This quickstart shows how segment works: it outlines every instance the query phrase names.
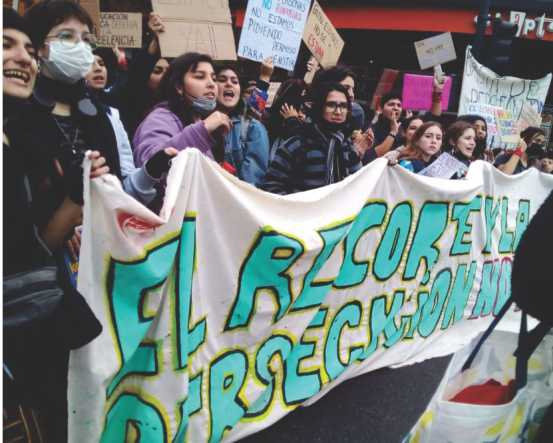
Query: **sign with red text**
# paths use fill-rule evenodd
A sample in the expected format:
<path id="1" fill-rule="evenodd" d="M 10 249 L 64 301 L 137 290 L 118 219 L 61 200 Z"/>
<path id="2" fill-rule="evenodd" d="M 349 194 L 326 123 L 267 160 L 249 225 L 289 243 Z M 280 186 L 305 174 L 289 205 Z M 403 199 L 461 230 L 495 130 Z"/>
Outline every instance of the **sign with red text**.
<path id="1" fill-rule="evenodd" d="M 345 43 L 335 28 L 322 9 L 318 2 L 314 0 L 312 8 L 304 30 L 303 41 L 322 67 L 326 69 L 337 64 Z"/>
<path id="2" fill-rule="evenodd" d="M 237 55 L 244 58 L 260 62 L 271 56 L 274 66 L 290 71 L 294 70 L 308 13 L 311 0 L 249 0 L 242 28 Z"/>

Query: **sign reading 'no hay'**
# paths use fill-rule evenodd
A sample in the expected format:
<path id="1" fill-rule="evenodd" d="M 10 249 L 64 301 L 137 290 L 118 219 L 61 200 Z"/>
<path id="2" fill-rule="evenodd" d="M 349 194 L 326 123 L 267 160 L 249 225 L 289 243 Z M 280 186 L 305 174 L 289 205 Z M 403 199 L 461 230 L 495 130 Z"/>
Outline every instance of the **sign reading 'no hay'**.
<path id="1" fill-rule="evenodd" d="M 482 161 L 471 165 L 467 180 L 450 181 L 417 176 L 379 159 L 339 184 L 287 197 L 270 195 L 232 177 L 192 148 L 179 155 L 170 172 L 164 209 L 158 217 L 123 192 L 117 179 L 109 175 L 85 184 L 85 205 L 79 288 L 102 323 L 104 332 L 94 341 L 71 355 L 69 389 L 70 441 L 117 443 L 138 435 L 144 442 L 233 441 L 264 428 L 305 402 L 311 402 L 347 378 L 383 367 L 409 364 L 456 351 L 486 327 L 509 296 L 513 253 L 531 217 L 553 187 L 553 178 L 534 169 L 519 176 L 506 176 Z"/>

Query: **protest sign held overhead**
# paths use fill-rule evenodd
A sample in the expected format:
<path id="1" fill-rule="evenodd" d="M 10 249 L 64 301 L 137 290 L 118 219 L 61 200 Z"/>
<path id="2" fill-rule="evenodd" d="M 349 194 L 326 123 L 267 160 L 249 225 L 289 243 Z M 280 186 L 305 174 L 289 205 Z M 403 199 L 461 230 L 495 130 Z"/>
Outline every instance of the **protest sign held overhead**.
<path id="1" fill-rule="evenodd" d="M 214 60 L 236 60 L 236 51 L 230 11 L 228 0 L 152 0 L 153 10 L 162 17 L 165 31 L 159 35 L 162 57 L 176 57 L 187 52 L 197 52 L 209 54 Z"/>
<path id="2" fill-rule="evenodd" d="M 100 0 L 78 0 L 78 3 L 91 15 L 92 20 L 97 34 L 101 32 L 100 17 Z"/>
<path id="3" fill-rule="evenodd" d="M 405 74 L 403 82 L 402 104 L 405 109 L 420 110 L 431 110 L 432 106 L 432 96 L 434 77 L 430 76 L 411 74 Z M 441 101 L 441 106 L 444 111 L 448 109 L 452 85 L 452 81 L 451 77 L 445 77 Z"/>
<path id="4" fill-rule="evenodd" d="M 344 46 L 344 42 L 333 25 L 324 12 L 318 2 L 314 0 L 312 9 L 308 18 L 303 35 L 303 41 L 314 56 L 323 68 L 328 68 L 337 64 Z"/>
<path id="5" fill-rule="evenodd" d="M 481 117 L 485 120 L 487 127 L 487 145 L 493 148 L 500 146 L 500 141 L 498 133 L 497 122 L 496 114 L 499 108 L 494 106 L 476 103 L 469 103 L 466 109 L 468 115 L 477 115 Z"/>
<path id="6" fill-rule="evenodd" d="M 456 54 L 451 33 L 447 32 L 421 41 L 415 42 L 415 48 L 421 69 L 424 70 L 456 59 Z"/>
<path id="7" fill-rule="evenodd" d="M 523 106 L 521 115 L 520 116 L 520 129 L 524 130 L 529 127 L 535 127 L 539 128 L 542 123 L 542 116 L 536 111 L 534 107 L 533 107 L 526 102 Z"/>
<path id="8" fill-rule="evenodd" d="M 142 48 L 142 14 L 138 13 L 114 12 L 102 12 L 100 15 L 100 35 L 98 39 L 98 45 L 105 47 L 134 48 Z"/>
<path id="9" fill-rule="evenodd" d="M 457 351 L 487 327 L 509 297 L 513 254 L 530 219 L 553 188 L 553 178 L 532 170 L 510 181 L 484 161 L 472 164 L 465 180 L 447 181 L 414 175 L 401 168 L 391 168 L 383 158 L 337 184 L 287 197 L 271 195 L 240 182 L 198 151 L 189 148 L 176 158 L 169 174 L 165 203 L 158 216 L 124 193 L 115 176 L 85 182 L 84 220 L 79 289 L 104 327 L 99 338 L 71 353 L 69 381 L 69 442 L 121 442 L 138 432 L 144 442 L 235 441 L 269 426 L 299 405 L 321 396 L 346 379 L 384 367 L 410 364 Z M 515 325 L 520 313 L 511 310 L 508 315 Z"/>
<path id="10" fill-rule="evenodd" d="M 377 85 L 371 102 L 371 109 L 375 110 L 379 107 L 382 96 L 389 93 L 394 87 L 394 85 L 400 72 L 397 70 L 386 68 L 384 68 L 383 72 Z"/>
<path id="11" fill-rule="evenodd" d="M 249 0 L 244 20 L 239 43 L 238 56 L 260 62 L 268 57 L 272 57 L 274 66 L 290 71 L 294 69 L 299 50 L 311 0 Z"/>
<path id="12" fill-rule="evenodd" d="M 541 114 L 548 92 L 552 77 L 551 73 L 540 79 L 532 80 L 513 77 L 501 77 L 491 70 L 481 64 L 473 57 L 470 46 L 467 47 L 462 86 L 458 111 L 459 115 L 468 113 L 469 104 L 474 103 L 496 106 L 511 112 L 516 121 L 521 117 L 525 103 L 533 107 L 537 112 Z"/>

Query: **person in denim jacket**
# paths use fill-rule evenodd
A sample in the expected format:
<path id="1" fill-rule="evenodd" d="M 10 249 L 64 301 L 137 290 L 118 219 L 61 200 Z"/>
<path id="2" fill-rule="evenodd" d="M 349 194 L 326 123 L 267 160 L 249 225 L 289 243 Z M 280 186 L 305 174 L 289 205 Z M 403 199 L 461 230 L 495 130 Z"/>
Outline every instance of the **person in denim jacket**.
<path id="1" fill-rule="evenodd" d="M 216 80 L 218 87 L 217 104 L 220 111 L 226 113 L 230 118 L 232 126 L 225 140 L 225 161 L 232 165 L 236 170 L 236 175 L 241 179 L 255 186 L 259 185 L 263 180 L 268 166 L 269 154 L 269 140 L 267 132 L 263 124 L 247 115 L 245 102 L 241 98 L 241 90 L 239 76 L 235 69 L 229 66 L 225 66 L 217 70 Z"/>

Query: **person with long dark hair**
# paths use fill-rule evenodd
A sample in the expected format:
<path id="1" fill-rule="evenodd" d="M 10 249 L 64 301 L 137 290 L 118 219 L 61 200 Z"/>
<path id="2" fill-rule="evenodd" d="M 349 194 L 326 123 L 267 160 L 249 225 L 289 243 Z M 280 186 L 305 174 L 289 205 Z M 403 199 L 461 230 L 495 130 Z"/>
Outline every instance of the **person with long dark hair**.
<path id="1" fill-rule="evenodd" d="M 240 79 L 236 68 L 230 65 L 218 67 L 216 78 L 218 86 L 217 103 L 218 109 L 229 116 L 232 126 L 225 138 L 225 146 L 224 157 L 226 162 L 236 169 L 237 176 L 241 179 L 256 186 L 261 183 L 267 170 L 269 154 L 269 142 L 267 131 L 262 123 L 248 115 L 246 104 L 241 97 Z"/>
<path id="2" fill-rule="evenodd" d="M 140 167 L 158 152 L 171 146 L 179 151 L 189 147 L 195 147 L 208 157 L 222 163 L 224 159 L 225 136 L 231 129 L 231 119 L 224 113 L 216 110 L 217 102 L 217 85 L 212 60 L 208 55 L 190 52 L 178 57 L 172 62 L 164 76 L 160 85 L 162 102 L 152 110 L 138 128 L 133 139 L 135 164 Z"/>
<path id="3" fill-rule="evenodd" d="M 451 178 L 454 179 L 459 179 L 464 177 L 472 161 L 475 160 L 476 148 L 477 148 L 476 133 L 473 124 L 469 123 L 466 121 L 458 120 L 448 127 L 445 137 L 446 143 L 446 147 L 445 151 L 448 152 L 466 167 L 456 172 Z"/>
<path id="4" fill-rule="evenodd" d="M 3 14 L 3 255 L 4 310 L 3 315 L 4 383 L 3 404 L 5 441 L 38 441 L 59 442 L 67 440 L 67 369 L 69 350 L 85 345 L 101 332 L 101 326 L 81 295 L 71 287 L 61 267 L 56 268 L 56 244 L 48 243 L 47 233 L 59 232 L 62 238 L 72 234 L 74 219 L 80 216 L 81 207 L 69 198 L 65 198 L 58 207 L 48 214 L 37 214 L 36 200 L 48 200 L 53 189 L 47 186 L 37 187 L 37 177 L 48 179 L 47 171 L 56 163 L 55 153 L 40 147 L 50 141 L 44 138 L 41 145 L 25 145 L 28 138 L 24 137 L 32 107 L 28 101 L 37 77 L 39 40 L 31 41 L 33 26 L 13 10 L 4 7 Z M 56 292 L 59 296 L 47 306 L 45 292 L 37 294 L 44 284 L 45 269 L 54 269 L 54 280 L 48 280 L 49 293 Z M 98 151 L 91 155 L 92 163 L 91 178 L 107 173 L 108 169 Z M 65 165 L 64 174 L 76 177 L 70 183 L 74 185 L 77 177 L 82 181 L 82 169 L 76 164 Z M 25 281 L 33 281 L 33 286 L 26 285 Z M 49 229 L 41 229 L 45 224 Z"/>
<path id="5" fill-rule="evenodd" d="M 277 150 L 274 158 L 271 162 L 262 188 L 272 193 L 289 194 L 316 188 L 338 182 L 359 170 L 362 165 L 358 154 L 350 138 L 351 99 L 346 88 L 338 84 L 325 84 L 314 98 L 311 114 L 312 122 L 306 124 L 299 128 L 297 133 L 280 145 Z"/>
<path id="6" fill-rule="evenodd" d="M 418 173 L 431 164 L 441 152 L 443 137 L 443 131 L 441 126 L 438 122 L 430 121 L 423 124 L 415 131 L 410 144 L 400 155 L 399 165 L 409 170 L 414 173 Z"/>

